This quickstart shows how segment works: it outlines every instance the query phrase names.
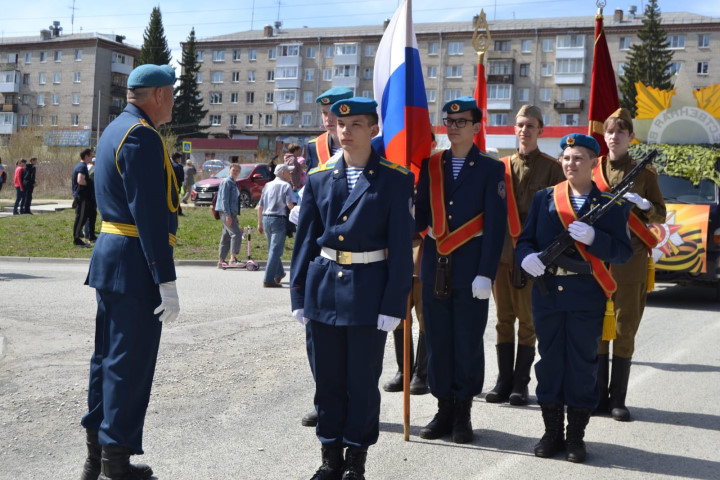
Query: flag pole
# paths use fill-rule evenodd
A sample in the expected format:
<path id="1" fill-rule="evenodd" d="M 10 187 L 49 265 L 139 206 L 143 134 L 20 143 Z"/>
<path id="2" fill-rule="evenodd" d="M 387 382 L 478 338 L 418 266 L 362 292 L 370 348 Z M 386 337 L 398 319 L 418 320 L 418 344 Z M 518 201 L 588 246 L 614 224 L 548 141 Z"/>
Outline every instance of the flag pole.
<path id="1" fill-rule="evenodd" d="M 409 442 L 410 432 L 410 397 L 409 386 L 412 373 L 411 364 L 411 354 L 410 349 L 412 332 L 411 328 L 412 302 L 412 282 L 411 285 L 411 290 L 408 297 L 406 313 L 403 328 L 403 416 L 404 440 Z M 405 139 L 405 168 L 410 169 L 412 154 L 412 146 L 410 140 L 413 138 L 412 133 L 412 120 L 408 118 L 407 112 L 405 114 L 405 124 L 407 131 Z M 407 0 L 407 14 L 408 26 L 412 25 L 412 4 L 411 0 Z M 413 89 L 409 75 L 406 79 L 406 86 L 405 95 L 407 96 L 409 91 L 408 88 Z M 406 31 L 406 45 L 412 44 L 410 37 L 412 33 L 408 28 Z M 407 71 L 413 71 L 410 67 Z"/>
<path id="2" fill-rule="evenodd" d="M 486 151 L 485 137 L 487 122 L 487 87 L 485 77 L 484 56 L 491 42 L 491 36 L 484 9 L 481 9 L 481 13 L 476 18 L 474 22 L 474 31 L 472 39 L 472 43 L 477 55 L 477 79 L 474 97 L 482 114 L 481 125 L 480 131 L 475 135 L 474 140 L 475 145 L 482 151 Z"/>

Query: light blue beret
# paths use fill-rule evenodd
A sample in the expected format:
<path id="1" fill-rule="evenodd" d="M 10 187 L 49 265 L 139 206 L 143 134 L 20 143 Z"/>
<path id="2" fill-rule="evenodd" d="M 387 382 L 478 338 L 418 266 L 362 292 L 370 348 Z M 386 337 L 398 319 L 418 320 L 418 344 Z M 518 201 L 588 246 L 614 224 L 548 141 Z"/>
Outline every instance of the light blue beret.
<path id="1" fill-rule="evenodd" d="M 326 91 L 316 98 L 316 103 L 319 103 L 323 105 L 331 105 L 335 103 L 340 100 L 341 100 L 353 97 L 353 92 L 351 89 L 343 87 L 335 87 Z"/>
<path id="2" fill-rule="evenodd" d="M 343 117 L 347 116 L 377 113 L 377 105 L 376 101 L 370 98 L 362 97 L 351 97 L 353 98 L 343 99 L 333 104 L 329 110 L 338 117 Z"/>
<path id="3" fill-rule="evenodd" d="M 591 136 L 576 133 L 572 133 L 567 135 L 561 139 L 560 147 L 564 150 L 568 147 L 581 146 L 589 149 L 595 152 L 596 156 L 600 154 L 600 146 L 596 139 Z"/>
<path id="4" fill-rule="evenodd" d="M 477 103 L 475 97 L 464 96 L 466 97 L 460 97 L 446 103 L 443 107 L 442 111 L 449 113 L 459 113 L 465 111 L 474 109 L 478 109 Z"/>
<path id="5" fill-rule="evenodd" d="M 175 70 L 169 65 L 164 65 L 144 64 L 134 69 L 130 74 L 128 78 L 127 87 L 130 89 L 144 87 L 160 87 L 172 85 L 176 82 Z"/>

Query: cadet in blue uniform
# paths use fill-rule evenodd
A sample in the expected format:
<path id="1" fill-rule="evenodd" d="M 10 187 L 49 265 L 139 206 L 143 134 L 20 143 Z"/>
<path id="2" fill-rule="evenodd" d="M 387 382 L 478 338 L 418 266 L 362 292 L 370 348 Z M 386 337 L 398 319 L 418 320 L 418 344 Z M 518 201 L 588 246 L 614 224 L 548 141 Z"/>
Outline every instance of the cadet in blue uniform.
<path id="1" fill-rule="evenodd" d="M 595 205 L 608 202 L 611 195 L 602 193 L 592 181 L 592 170 L 597 165 L 600 148 L 594 137 L 572 133 L 561 140 L 561 147 L 564 151 L 561 162 L 566 181 L 535 194 L 522 232 L 516 245 L 516 258 L 524 270 L 534 277 L 543 277 L 534 282 L 532 293 L 532 310 L 540 357 L 535 369 L 538 382 L 536 393 L 545 425 L 545 434 L 534 449 L 536 457 L 551 457 L 567 446 L 567 461 L 584 462 L 586 455 L 583 438 L 590 415 L 599 398 L 597 379 L 598 348 L 602 333 L 607 300 L 614 289 L 614 282 L 604 262 L 625 263 L 633 253 L 627 226 L 629 207 L 625 204 L 615 206 L 591 226 L 577 220 Z M 549 272 L 537 256 L 566 228 L 575 242 L 571 258 L 592 264 L 592 274 L 580 274 L 558 268 L 555 274 Z M 565 405 L 567 405 L 567 445 L 563 437 Z M 546 295 L 541 294 L 540 281 L 547 289 Z"/>
<path id="2" fill-rule="evenodd" d="M 342 87 L 335 87 L 326 91 L 316 98 L 316 103 L 320 104 L 321 114 L 326 131 L 308 143 L 305 148 L 306 154 L 306 167 L 308 171 L 326 162 L 341 148 L 336 127 L 337 117 L 330 110 L 331 106 L 337 101 L 353 97 L 352 90 Z M 306 344 L 307 354 L 313 376 L 315 378 L 313 363 L 313 349 L 311 332 L 309 326 L 306 326 Z M 317 410 L 313 409 L 303 417 L 301 421 L 302 425 L 312 427 L 316 426 L 318 418 Z"/>
<path id="3" fill-rule="evenodd" d="M 146 64 L 132 71 L 128 79 L 128 104 L 122 114 L 107 127 L 98 144 L 95 171 L 95 195 L 103 221 L 101 231 L 91 258 L 87 284 L 96 289 L 97 303 L 95 349 L 91 359 L 87 414 L 81 420 L 87 431 L 88 455 L 81 479 L 122 480 L 151 478 L 152 470 L 146 465 L 129 465 L 129 455 L 143 453 L 142 434 L 160 340 L 162 321 L 174 320 L 179 315 L 179 302 L 175 282 L 176 276 L 173 258 L 177 221 L 178 189 L 171 163 L 160 136 L 155 128 L 172 120 L 174 71 L 171 67 Z"/>
<path id="4" fill-rule="evenodd" d="M 387 333 L 395 328 L 405 314 L 412 278 L 412 216 L 413 176 L 411 172 L 378 156 L 371 148 L 371 140 L 378 132 L 376 102 L 371 99 L 356 97 L 336 102 L 331 109 L 338 118 L 337 131 L 343 149 L 325 164 L 310 171 L 306 182 L 291 265 L 291 298 L 293 315 L 299 322 L 309 325 L 313 341 L 313 364 L 316 380 L 315 405 L 320 417 L 315 431 L 322 445 L 322 465 L 312 479 L 364 479 L 365 461 L 368 447 L 376 443 L 379 433 L 380 394 L 378 388 Z M 346 446 L 347 450 L 343 466 L 343 450 Z"/>
<path id="5" fill-rule="evenodd" d="M 451 432 L 454 443 L 468 443 L 473 437 L 470 415 L 473 397 L 481 393 L 484 379 L 484 360 L 483 337 L 486 326 L 490 293 L 503 245 L 507 220 L 507 209 L 503 164 L 482 153 L 473 143 L 474 134 L 480 129 L 482 116 L 473 97 L 462 97 L 444 104 L 444 120 L 452 149 L 437 153 L 422 164 L 417 189 L 416 216 L 416 231 L 421 232 L 430 227 L 424 241 L 420 275 L 423 291 L 422 296 L 428 354 L 428 375 L 431 393 L 438 398 L 438 412 L 430 423 L 419 432 L 422 438 L 435 439 Z"/>

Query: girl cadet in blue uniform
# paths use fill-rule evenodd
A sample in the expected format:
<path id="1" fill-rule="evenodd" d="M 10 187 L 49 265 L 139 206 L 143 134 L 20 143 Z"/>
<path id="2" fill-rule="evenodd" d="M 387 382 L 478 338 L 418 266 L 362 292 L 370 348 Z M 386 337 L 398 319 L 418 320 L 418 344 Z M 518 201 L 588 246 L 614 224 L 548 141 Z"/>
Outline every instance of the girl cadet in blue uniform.
<path id="1" fill-rule="evenodd" d="M 299 322 L 310 326 L 313 343 L 313 360 L 316 383 L 315 404 L 319 415 L 316 433 L 322 445 L 322 465 L 312 478 L 316 480 L 364 479 L 367 448 L 376 443 L 379 435 L 380 393 L 378 388 L 387 333 L 397 326 L 404 315 L 411 286 L 413 269 L 412 250 L 413 219 L 412 215 L 413 173 L 382 158 L 371 149 L 371 140 L 378 132 L 376 102 L 371 99 L 355 97 L 336 102 L 330 109 L 338 117 L 337 132 L 343 149 L 326 163 L 309 172 L 304 192 L 291 265 L 291 299 L 293 315 Z"/>
<path id="2" fill-rule="evenodd" d="M 540 357 L 535 369 L 538 382 L 536 393 L 545 425 L 545 434 L 533 450 L 537 457 L 551 457 L 566 447 L 568 461 L 581 463 L 587 457 L 583 438 L 589 418 L 599 399 L 597 380 L 597 351 L 602 334 L 607 298 L 612 292 L 614 283 L 604 262 L 618 264 L 628 261 L 633 252 L 627 227 L 629 208 L 626 203 L 610 209 L 591 226 L 577 220 L 595 205 L 609 201 L 611 195 L 602 193 L 592 181 L 592 170 L 597 165 L 600 148 L 596 140 L 587 135 L 571 134 L 563 138 L 561 164 L 567 180 L 534 195 L 530 211 L 516 247 L 516 258 L 524 270 L 534 277 L 544 277 L 534 284 L 532 292 L 532 310 Z M 593 274 L 580 274 L 558 268 L 552 276 L 537 256 L 566 228 L 575 242 L 575 250 L 570 255 L 574 260 L 591 262 Z M 567 444 L 564 438 L 564 405 L 567 405 Z M 541 281 L 548 292 L 540 292 Z"/>

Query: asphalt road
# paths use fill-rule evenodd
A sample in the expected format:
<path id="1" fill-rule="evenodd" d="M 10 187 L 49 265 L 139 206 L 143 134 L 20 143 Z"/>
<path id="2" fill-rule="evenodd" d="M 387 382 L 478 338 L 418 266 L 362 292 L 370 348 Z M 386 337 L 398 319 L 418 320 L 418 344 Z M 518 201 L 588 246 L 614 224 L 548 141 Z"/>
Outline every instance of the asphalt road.
<path id="1" fill-rule="evenodd" d="M 290 317 L 288 289 L 261 289 L 262 272 L 222 271 L 210 267 L 180 265 L 177 272 L 182 312 L 178 321 L 165 325 L 152 397 L 146 421 L 143 462 L 151 464 L 160 480 L 281 479 L 309 479 L 320 464 L 320 447 L 313 430 L 300 425 L 300 417 L 312 407 L 313 388 L 304 348 L 304 329 Z M 720 478 L 720 307 L 710 290 L 662 285 L 651 296 L 638 337 L 627 401 L 634 421 L 622 424 L 607 418 L 592 418 L 587 430 L 588 462 L 578 466 L 560 458 L 549 460 L 533 457 L 532 449 L 543 430 L 539 406 L 517 407 L 491 405 L 478 397 L 471 411 L 476 440 L 470 445 L 455 445 L 448 440 L 424 441 L 416 435 L 436 411 L 432 396 L 412 396 L 410 442 L 403 441 L 402 394 L 382 394 L 380 442 L 368 451 L 367 479 L 542 479 L 589 478 L 597 479 Z M 94 291 L 83 285 L 88 263 L 57 261 L 19 261 L 0 258 L 0 479 L 78 479 L 84 457 L 84 432 L 78 422 L 85 410 L 88 364 L 92 349 L 95 302 Z M 486 391 L 493 387 L 496 373 L 493 304 L 485 344 L 487 354 Z M 392 342 L 387 342 L 383 382 L 395 372 Z"/>

